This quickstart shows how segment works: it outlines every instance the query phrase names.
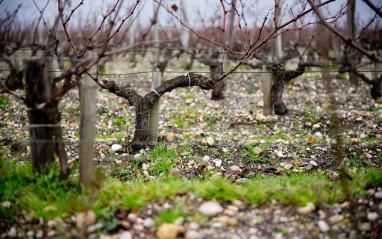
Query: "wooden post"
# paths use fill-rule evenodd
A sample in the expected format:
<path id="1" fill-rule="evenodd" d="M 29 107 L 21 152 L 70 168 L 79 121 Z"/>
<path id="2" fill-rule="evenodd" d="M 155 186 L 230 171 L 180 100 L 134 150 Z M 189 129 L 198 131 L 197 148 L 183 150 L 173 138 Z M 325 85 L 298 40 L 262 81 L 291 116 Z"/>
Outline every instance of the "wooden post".
<path id="1" fill-rule="evenodd" d="M 26 106 L 30 108 L 27 111 L 28 118 L 31 152 L 31 159 L 34 170 L 38 172 L 43 172 L 48 163 L 54 163 L 54 151 L 53 132 L 53 128 L 48 118 L 42 110 L 34 107 L 39 104 L 46 102 L 50 95 L 54 83 L 50 81 L 48 74 L 48 68 L 45 59 L 42 58 L 38 59 L 30 59 L 24 60 L 24 69 L 25 87 L 26 97 L 31 104 Z"/>
<path id="2" fill-rule="evenodd" d="M 356 1 L 354 0 L 350 0 L 348 1 L 347 10 L 347 33 L 348 37 L 353 40 L 356 39 L 356 32 L 355 15 Z M 352 84 L 357 85 L 359 84 L 357 76 L 352 72 L 349 72 L 349 79 Z M 349 57 L 351 65 L 353 66 L 356 64 L 356 60 L 355 56 L 354 51 L 350 51 L 350 56 Z"/>
<path id="3" fill-rule="evenodd" d="M 150 112 L 149 131 L 149 138 L 150 144 L 155 145 L 157 141 L 159 133 L 158 134 L 159 120 L 159 105 L 160 97 L 152 107 Z M 153 72 L 152 79 L 151 89 L 153 90 L 161 84 L 162 73 L 160 72 Z"/>
<path id="4" fill-rule="evenodd" d="M 278 62 L 282 59 L 283 55 L 282 48 L 282 35 L 280 34 L 280 30 L 275 34 L 279 34 L 276 37 L 276 47 L 275 45 L 276 57 L 277 58 L 276 62 Z M 280 25 L 281 21 L 281 13 L 283 1 L 281 0 L 278 3 L 276 20 L 275 27 L 276 28 Z"/>
<path id="5" fill-rule="evenodd" d="M 97 87 L 91 78 L 87 75 L 85 75 L 84 84 L 81 88 L 81 110 L 80 133 L 80 147 L 79 151 L 80 169 L 80 182 L 85 186 L 90 186 L 94 179 L 94 167 L 93 163 L 94 153 L 94 140 L 95 134 L 96 112 L 97 91 Z"/>
<path id="6" fill-rule="evenodd" d="M 186 50 L 189 46 L 190 34 L 189 30 L 185 27 L 183 25 L 182 29 L 181 40 L 182 45 Z M 188 25 L 187 8 L 186 1 L 182 0 L 181 2 L 182 6 L 182 19 L 184 24 Z"/>
<path id="7" fill-rule="evenodd" d="M 265 65 L 263 65 L 263 107 L 263 114 L 266 115 L 272 114 L 272 102 L 271 98 L 272 80 L 272 73 L 268 72 L 267 73 L 267 69 Z"/>

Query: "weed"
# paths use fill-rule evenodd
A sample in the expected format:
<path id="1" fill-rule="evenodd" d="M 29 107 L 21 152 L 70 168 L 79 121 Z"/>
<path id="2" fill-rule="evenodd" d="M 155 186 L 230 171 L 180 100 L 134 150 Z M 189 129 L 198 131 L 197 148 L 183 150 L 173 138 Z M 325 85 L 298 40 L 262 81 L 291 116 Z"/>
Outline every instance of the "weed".
<path id="1" fill-rule="evenodd" d="M 187 216 L 186 215 L 186 212 L 182 209 L 182 205 L 180 203 L 172 205 L 169 209 L 165 209 L 160 211 L 158 216 L 154 218 L 154 220 L 157 226 L 159 226 L 164 223 L 171 223 L 175 221 L 176 219 Z"/>

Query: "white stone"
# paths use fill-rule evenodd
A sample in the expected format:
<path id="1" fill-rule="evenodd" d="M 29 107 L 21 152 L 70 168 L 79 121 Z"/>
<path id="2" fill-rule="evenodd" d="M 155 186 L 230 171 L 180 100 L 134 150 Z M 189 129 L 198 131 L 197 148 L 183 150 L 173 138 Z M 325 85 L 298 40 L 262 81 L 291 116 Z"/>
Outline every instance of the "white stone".
<path id="1" fill-rule="evenodd" d="M 114 151 L 114 152 L 122 149 L 122 145 L 117 144 L 113 144 L 111 147 L 111 150 Z"/>
<path id="2" fill-rule="evenodd" d="M 210 146 L 214 146 L 215 145 L 215 141 L 212 137 L 208 137 L 207 140 L 207 144 Z"/>
<path id="3" fill-rule="evenodd" d="M 204 215 L 209 216 L 214 216 L 222 212 L 224 210 L 218 202 L 210 201 L 208 202 L 204 202 L 198 209 L 198 211 Z"/>
<path id="4" fill-rule="evenodd" d="M 284 167 L 284 169 L 286 169 L 287 170 L 292 168 L 292 164 L 286 163 Z"/>
<path id="5" fill-rule="evenodd" d="M 2 207 L 6 208 L 10 208 L 11 207 L 11 203 L 8 201 L 4 201 L 3 203 L 2 201 L 2 205 L 1 203 Z"/>
<path id="6" fill-rule="evenodd" d="M 329 222 L 332 224 L 336 224 L 342 221 L 344 217 L 343 216 L 343 215 L 336 214 L 338 215 L 334 215 L 329 218 Z"/>
<path id="7" fill-rule="evenodd" d="M 222 160 L 218 160 L 215 162 L 215 166 L 219 168 L 222 166 Z"/>
<path id="8" fill-rule="evenodd" d="M 244 178 L 240 178 L 236 180 L 236 183 L 240 185 L 242 185 L 246 184 L 249 180 L 250 179 Z"/>
<path id="9" fill-rule="evenodd" d="M 241 171 L 240 167 L 235 165 L 233 166 L 232 166 L 229 168 L 233 171 Z"/>
<path id="10" fill-rule="evenodd" d="M 282 151 L 277 151 L 276 154 L 279 158 L 281 158 L 286 157 L 284 156 Z"/>
<path id="11" fill-rule="evenodd" d="M 210 157 L 206 155 L 206 156 L 203 157 L 203 161 L 209 161 L 210 159 Z"/>
<path id="12" fill-rule="evenodd" d="M 313 203 L 309 202 L 305 205 L 307 206 L 301 207 L 297 209 L 298 213 L 303 215 L 313 212 L 315 209 L 315 205 Z"/>
<path id="13" fill-rule="evenodd" d="M 8 237 L 13 238 L 17 237 L 17 231 L 15 227 L 11 227 L 9 231 L 8 232 Z"/>
<path id="14" fill-rule="evenodd" d="M 137 219 L 137 215 L 133 213 L 129 213 L 127 217 L 128 221 L 131 222 L 135 222 Z"/>
<path id="15" fill-rule="evenodd" d="M 312 160 L 308 163 L 316 167 L 319 165 L 314 161 Z"/>
<path id="16" fill-rule="evenodd" d="M 132 239 L 133 238 L 131 233 L 129 231 L 125 231 L 121 233 L 119 237 L 119 239 Z"/>
<path id="17" fill-rule="evenodd" d="M 360 223 L 358 226 L 358 229 L 361 231 L 370 231 L 371 229 L 371 224 L 368 222 L 362 222 L 364 223 Z"/>
<path id="18" fill-rule="evenodd" d="M 91 210 L 89 210 L 89 211 L 78 214 L 76 218 L 76 222 L 77 228 L 80 228 L 88 226 L 94 224 L 96 221 L 96 217 L 95 213 Z"/>
<path id="19" fill-rule="evenodd" d="M 318 225 L 320 229 L 322 232 L 326 232 L 330 230 L 328 229 L 330 229 L 328 225 L 325 221 L 321 220 L 319 222 L 318 220 Z"/>
<path id="20" fill-rule="evenodd" d="M 322 133 L 318 132 L 317 131 L 314 135 L 318 138 L 322 139 L 323 137 Z"/>
<path id="21" fill-rule="evenodd" d="M 148 164 L 144 163 L 142 165 L 142 170 L 148 170 L 150 165 L 148 162 Z"/>
<path id="22" fill-rule="evenodd" d="M 197 231 L 193 230 L 189 230 L 186 232 L 185 239 L 196 239 L 200 238 L 200 235 Z"/>
<path id="23" fill-rule="evenodd" d="M 195 222 L 191 222 L 189 225 L 189 229 L 192 230 L 198 230 L 200 228 L 199 224 Z"/>
<path id="24" fill-rule="evenodd" d="M 374 197 L 378 199 L 382 199 L 382 191 L 379 191 L 375 193 L 374 196 Z"/>
<path id="25" fill-rule="evenodd" d="M 367 217 L 369 221 L 373 222 L 377 220 L 379 216 L 377 212 L 368 212 Z"/>
<path id="26" fill-rule="evenodd" d="M 152 218 L 146 218 L 143 223 L 144 226 L 148 228 L 156 226 L 155 225 L 155 224 Z"/>

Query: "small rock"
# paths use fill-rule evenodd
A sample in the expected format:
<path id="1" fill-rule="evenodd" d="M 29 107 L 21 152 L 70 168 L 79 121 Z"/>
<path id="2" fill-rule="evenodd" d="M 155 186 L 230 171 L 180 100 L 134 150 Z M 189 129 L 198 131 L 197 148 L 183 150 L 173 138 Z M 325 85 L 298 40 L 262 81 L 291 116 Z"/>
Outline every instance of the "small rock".
<path id="1" fill-rule="evenodd" d="M 363 154 L 369 159 L 372 159 L 373 157 L 374 156 L 368 153 Z"/>
<path id="2" fill-rule="evenodd" d="M 314 143 L 316 143 L 318 140 L 316 136 L 314 135 L 309 135 L 308 138 L 309 142 Z"/>
<path id="3" fill-rule="evenodd" d="M 198 211 L 204 215 L 209 216 L 214 216 L 222 212 L 224 210 L 218 202 L 210 201 L 208 202 L 204 202 L 198 209 Z"/>
<path id="4" fill-rule="evenodd" d="M 320 129 L 321 128 L 321 124 L 314 124 L 313 126 L 313 130 Z"/>
<path id="5" fill-rule="evenodd" d="M 373 222 L 377 220 L 379 216 L 377 212 L 368 212 L 367 215 L 367 219 L 371 222 Z"/>
<path id="6" fill-rule="evenodd" d="M 298 213 L 303 215 L 313 212 L 315 209 L 315 205 L 313 203 L 309 202 L 305 205 L 307 206 L 301 207 L 297 209 Z"/>
<path id="7" fill-rule="evenodd" d="M 231 226 L 237 226 L 239 221 L 235 218 L 229 218 L 227 222 L 228 225 Z"/>
<path id="8" fill-rule="evenodd" d="M 139 231 L 143 231 L 144 230 L 144 226 L 141 224 L 136 224 L 138 223 L 134 224 L 133 228 L 135 229 L 133 230 Z"/>
<path id="9" fill-rule="evenodd" d="M 285 163 L 284 169 L 288 170 L 292 168 L 292 164 L 287 163 L 286 165 Z"/>
<path id="10" fill-rule="evenodd" d="M 163 223 L 158 229 L 156 234 L 159 239 L 175 239 L 179 234 L 184 233 L 184 227 L 182 226 L 178 226 L 173 224 Z"/>
<path id="11" fill-rule="evenodd" d="M 371 230 L 371 226 L 370 222 L 362 222 L 364 223 L 359 223 L 358 228 L 360 231 L 369 231 Z"/>
<path id="12" fill-rule="evenodd" d="M 319 222 L 318 220 L 318 225 L 320 229 L 322 232 L 326 232 L 330 230 L 328 229 L 330 229 L 328 225 L 325 221 L 321 220 Z"/>
<path id="13" fill-rule="evenodd" d="M 144 226 L 148 228 L 156 226 L 155 225 L 154 220 L 151 218 L 146 218 L 143 223 Z"/>
<path id="14" fill-rule="evenodd" d="M 206 155 L 206 156 L 203 157 L 203 161 L 209 161 L 210 159 L 210 157 Z"/>
<path id="15" fill-rule="evenodd" d="M 215 141 L 212 137 L 208 137 L 207 140 L 207 144 L 210 146 L 214 146 L 215 145 Z"/>
<path id="16" fill-rule="evenodd" d="M 256 120 L 259 122 L 266 122 L 267 121 L 267 117 L 262 114 L 257 114 L 256 116 Z"/>
<path id="17" fill-rule="evenodd" d="M 29 237 L 33 237 L 34 235 L 34 231 L 30 230 L 28 232 L 27 230 L 26 236 Z"/>
<path id="18" fill-rule="evenodd" d="M 358 143 L 358 138 L 351 138 L 351 144 L 354 145 Z"/>
<path id="19" fill-rule="evenodd" d="M 117 160 L 116 158 L 115 163 L 117 165 L 122 165 L 122 160 Z"/>
<path id="20" fill-rule="evenodd" d="M 248 140 L 244 142 L 244 145 L 250 146 L 256 144 L 260 143 L 256 140 Z"/>
<path id="21" fill-rule="evenodd" d="M 281 158 L 286 157 L 284 156 L 282 151 L 277 151 L 276 153 L 277 157 Z"/>
<path id="22" fill-rule="evenodd" d="M 142 170 L 148 170 L 150 165 L 148 162 L 148 164 L 144 163 L 142 165 Z"/>
<path id="23" fill-rule="evenodd" d="M 309 164 L 313 165 L 313 166 L 317 167 L 318 165 L 315 161 L 311 160 L 310 162 L 309 160 Z"/>
<path id="24" fill-rule="evenodd" d="M 144 170 L 143 172 L 144 176 L 149 177 L 150 176 L 147 170 Z"/>
<path id="25" fill-rule="evenodd" d="M 111 147 L 111 150 L 115 152 L 121 150 L 122 149 L 122 145 L 117 144 L 113 144 Z"/>
<path id="26" fill-rule="evenodd" d="M 320 139 L 324 138 L 323 137 L 322 133 L 318 132 L 317 132 L 313 135 Z"/>
<path id="27" fill-rule="evenodd" d="M 56 222 L 53 220 L 48 220 L 47 222 L 47 226 L 50 228 L 54 228 L 56 226 Z"/>
<path id="28" fill-rule="evenodd" d="M 93 233 L 102 228 L 103 226 L 103 224 L 101 223 L 97 223 L 93 225 L 90 225 L 86 230 L 87 233 Z"/>
<path id="29" fill-rule="evenodd" d="M 6 208 L 10 208 L 11 207 L 11 203 L 9 201 L 5 201 L 1 203 L 2 207 Z"/>
<path id="30" fill-rule="evenodd" d="M 106 143 L 108 146 L 112 146 L 114 143 L 114 139 L 108 139 L 107 141 L 106 139 Z"/>
<path id="31" fill-rule="evenodd" d="M 313 169 L 313 165 L 309 164 L 308 164 L 305 169 L 307 171 L 309 171 Z"/>
<path id="32" fill-rule="evenodd" d="M 189 98 L 187 99 L 186 99 L 185 103 L 187 104 L 191 104 L 193 101 L 193 99 Z"/>
<path id="33" fill-rule="evenodd" d="M 36 234 L 35 235 L 36 238 L 42 238 L 44 233 L 43 232 L 42 230 L 37 230 Z"/>
<path id="34" fill-rule="evenodd" d="M 257 102 L 257 106 L 259 107 L 263 107 L 264 105 L 264 104 L 263 100 L 261 100 Z"/>
<path id="35" fill-rule="evenodd" d="M 77 215 L 76 220 L 76 224 L 77 228 L 79 228 L 86 227 L 95 223 L 96 221 L 96 217 L 95 213 L 91 210 L 90 210 L 86 212 L 83 212 Z"/>
<path id="36" fill-rule="evenodd" d="M 258 155 L 262 153 L 264 151 L 259 147 L 257 145 L 254 149 L 255 154 Z"/>
<path id="37" fill-rule="evenodd" d="M 55 235 L 55 231 L 53 230 L 51 230 L 47 232 L 47 237 L 53 237 Z"/>
<path id="38" fill-rule="evenodd" d="M 382 191 L 379 191 L 375 193 L 374 196 L 376 199 L 382 199 Z"/>
<path id="39" fill-rule="evenodd" d="M 368 136 L 366 134 L 362 133 L 361 132 L 360 137 L 362 139 L 364 139 Z"/>
<path id="40" fill-rule="evenodd" d="M 222 160 L 218 160 L 215 162 L 215 166 L 219 168 L 222 166 Z"/>
<path id="41" fill-rule="evenodd" d="M 250 179 L 244 178 L 240 178 L 236 180 L 236 183 L 240 185 L 242 185 L 246 184 L 249 180 Z"/>
<path id="42" fill-rule="evenodd" d="M 99 145 L 96 149 L 97 151 L 102 150 L 109 150 L 110 148 L 111 147 L 106 144 L 103 144 Z"/>
<path id="43" fill-rule="evenodd" d="M 11 227 L 7 234 L 8 236 L 8 237 L 12 238 L 16 238 L 17 236 L 17 231 L 15 227 Z"/>
<path id="44" fill-rule="evenodd" d="M 119 237 L 119 239 L 132 239 L 133 238 L 132 234 L 128 231 L 125 231 L 121 233 Z"/>
<path id="45" fill-rule="evenodd" d="M 325 218 L 326 218 L 326 213 L 324 211 L 320 210 L 318 211 L 319 217 L 321 220 Z"/>
<path id="46" fill-rule="evenodd" d="M 129 213 L 127 217 L 128 221 L 131 222 L 135 222 L 137 219 L 137 215 L 133 213 Z"/>
<path id="47" fill-rule="evenodd" d="M 336 214 L 338 215 L 334 215 L 329 218 L 329 222 L 332 224 L 336 224 L 342 221 L 344 217 L 343 216 L 343 215 Z"/>
<path id="48" fill-rule="evenodd" d="M 208 125 L 208 124 L 204 122 L 200 124 L 199 127 L 200 130 L 204 130 Z"/>
<path id="49" fill-rule="evenodd" d="M 189 230 L 186 232 L 185 239 L 199 239 L 200 237 L 200 235 L 197 231 L 193 230 Z"/>
<path id="50" fill-rule="evenodd" d="M 232 166 L 229 168 L 233 171 L 241 171 L 240 167 L 235 165 L 233 166 Z"/>
<path id="51" fill-rule="evenodd" d="M 199 224 L 195 222 L 191 222 L 189 225 L 189 229 L 192 230 L 198 230 L 200 228 Z"/>
<path id="52" fill-rule="evenodd" d="M 171 142 L 174 141 L 175 137 L 175 134 L 171 133 L 170 133 L 166 135 L 166 140 L 167 142 Z"/>

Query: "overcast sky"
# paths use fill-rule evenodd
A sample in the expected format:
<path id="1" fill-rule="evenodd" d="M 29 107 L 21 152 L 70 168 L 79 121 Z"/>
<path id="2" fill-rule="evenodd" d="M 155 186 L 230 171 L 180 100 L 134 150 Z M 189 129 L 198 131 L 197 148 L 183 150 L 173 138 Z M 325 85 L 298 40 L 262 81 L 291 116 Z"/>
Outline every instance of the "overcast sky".
<path id="1" fill-rule="evenodd" d="M 200 25 L 200 16 L 198 10 L 205 20 L 213 17 L 217 13 L 221 15 L 220 0 L 184 0 L 187 7 L 187 13 L 190 21 L 190 25 L 195 26 Z M 5 10 L 11 11 L 17 7 L 17 5 L 22 4 L 22 7 L 18 15 L 18 19 L 24 22 L 37 21 L 39 14 L 37 9 L 32 0 L 4 0 L 0 6 L 0 14 L 5 14 Z M 274 1 L 266 0 L 242 0 L 247 10 L 245 13 L 248 24 L 252 25 L 256 19 L 262 20 L 268 12 L 272 15 Z M 78 11 L 73 15 L 72 21 L 78 20 L 79 15 L 83 20 L 95 13 L 100 16 L 105 13 L 116 0 L 85 0 L 84 5 L 80 7 Z M 148 24 L 153 14 L 154 4 L 153 0 L 144 0 L 138 6 L 138 10 L 142 9 L 139 18 L 140 24 Z M 357 0 L 356 10 L 357 9 L 356 17 L 362 25 L 369 21 L 373 17 L 373 12 L 362 0 Z M 285 0 L 284 8 L 289 10 L 284 16 L 284 20 L 291 18 L 289 14 L 291 8 L 295 14 L 302 5 L 297 2 L 306 2 L 301 0 Z M 57 0 L 51 0 L 44 14 L 45 19 L 53 19 L 57 14 Z M 165 25 L 172 21 L 170 15 L 164 9 L 160 9 L 159 18 L 161 25 Z M 337 0 L 329 5 L 328 11 L 334 12 L 339 10 L 346 0 Z M 124 0 L 124 11 L 120 12 L 126 14 L 127 10 L 137 0 Z M 181 0 L 162 0 L 168 6 L 175 4 L 181 8 Z M 48 0 L 35 0 L 41 10 Z M 379 8 L 382 4 L 381 0 L 371 0 Z M 73 7 L 81 0 L 71 0 Z M 182 13 L 178 10 L 176 14 L 179 15 Z M 74 8 L 70 7 L 68 10 Z"/>

